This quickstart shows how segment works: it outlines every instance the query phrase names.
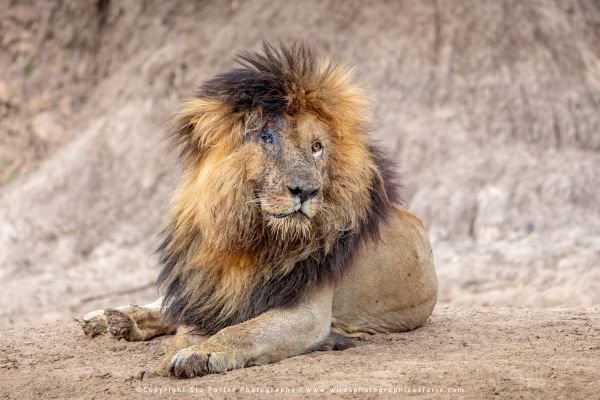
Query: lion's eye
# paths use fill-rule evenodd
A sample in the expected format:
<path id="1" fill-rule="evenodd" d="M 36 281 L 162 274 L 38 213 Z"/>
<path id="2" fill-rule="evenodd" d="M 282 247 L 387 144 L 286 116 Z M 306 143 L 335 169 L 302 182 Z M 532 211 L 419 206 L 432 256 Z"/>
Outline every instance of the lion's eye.
<path id="1" fill-rule="evenodd" d="M 267 132 L 263 132 L 260 137 L 260 138 L 263 143 L 272 144 L 273 142 L 273 135 Z"/>
<path id="2" fill-rule="evenodd" d="M 317 141 L 313 143 L 311 147 L 313 154 L 315 157 L 319 156 L 322 152 L 322 144 L 318 141 Z"/>

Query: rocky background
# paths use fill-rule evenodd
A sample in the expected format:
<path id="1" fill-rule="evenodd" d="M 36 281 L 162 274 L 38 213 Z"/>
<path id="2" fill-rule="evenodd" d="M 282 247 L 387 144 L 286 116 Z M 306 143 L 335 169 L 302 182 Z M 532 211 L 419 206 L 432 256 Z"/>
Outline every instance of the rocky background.
<path id="1" fill-rule="evenodd" d="M 588 307 L 600 304 L 600 4 L 596 1 L 376 1 L 194 1 L 0 1 L 0 326 L 12 326 L 58 320 L 108 306 L 154 299 L 157 264 L 154 255 L 170 194 L 177 182 L 178 164 L 163 137 L 163 127 L 181 99 L 191 96 L 198 83 L 232 65 L 236 51 L 259 48 L 261 40 L 305 40 L 322 52 L 355 66 L 356 77 L 369 90 L 378 118 L 373 134 L 396 161 L 404 181 L 406 205 L 425 220 L 432 239 L 440 281 L 440 302 L 455 306 Z"/>

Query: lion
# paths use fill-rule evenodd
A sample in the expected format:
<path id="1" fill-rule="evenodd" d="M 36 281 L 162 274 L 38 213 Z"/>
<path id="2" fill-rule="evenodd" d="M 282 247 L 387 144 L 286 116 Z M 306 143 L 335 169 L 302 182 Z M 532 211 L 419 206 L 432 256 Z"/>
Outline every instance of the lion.
<path id="1" fill-rule="evenodd" d="M 159 250 L 161 269 L 157 282 L 163 297 L 145 306 L 130 305 L 91 312 L 82 318 L 83 332 L 92 337 L 106 332 L 130 341 L 148 340 L 159 335 L 175 334 L 156 373 L 169 376 L 191 377 L 273 362 L 312 351 L 342 349 L 351 345 L 352 339 L 370 334 L 409 331 L 426 323 L 437 301 L 437 282 L 431 247 L 422 221 L 401 207 L 393 167 L 366 133 L 371 116 L 364 91 L 352 81 L 352 70 L 327 58 L 320 58 L 305 44 L 273 46 L 265 42 L 262 52 L 244 52 L 238 55 L 239 66 L 202 83 L 194 98 L 184 102 L 172 121 L 171 136 L 179 148 L 183 167 L 182 179 L 172 199 L 169 221 Z"/>

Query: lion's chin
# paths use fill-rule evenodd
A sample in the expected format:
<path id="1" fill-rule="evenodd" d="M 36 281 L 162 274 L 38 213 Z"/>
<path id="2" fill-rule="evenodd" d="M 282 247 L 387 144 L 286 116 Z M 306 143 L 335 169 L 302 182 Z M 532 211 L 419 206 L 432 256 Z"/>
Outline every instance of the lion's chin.
<path id="1" fill-rule="evenodd" d="M 278 237 L 285 240 L 288 239 L 296 239 L 307 238 L 311 236 L 312 228 L 312 222 L 310 218 L 300 210 L 289 213 L 271 214 L 267 217 L 267 225 L 273 232 Z"/>

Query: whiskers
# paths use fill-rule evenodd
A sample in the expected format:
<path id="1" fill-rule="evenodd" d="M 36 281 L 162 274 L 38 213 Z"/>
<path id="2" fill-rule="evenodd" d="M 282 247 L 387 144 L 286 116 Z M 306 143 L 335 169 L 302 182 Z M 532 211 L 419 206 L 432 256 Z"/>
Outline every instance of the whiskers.
<path id="1" fill-rule="evenodd" d="M 251 204 L 255 204 L 260 205 L 263 203 L 263 199 L 260 197 L 255 197 L 250 199 L 245 202 L 246 205 Z"/>

